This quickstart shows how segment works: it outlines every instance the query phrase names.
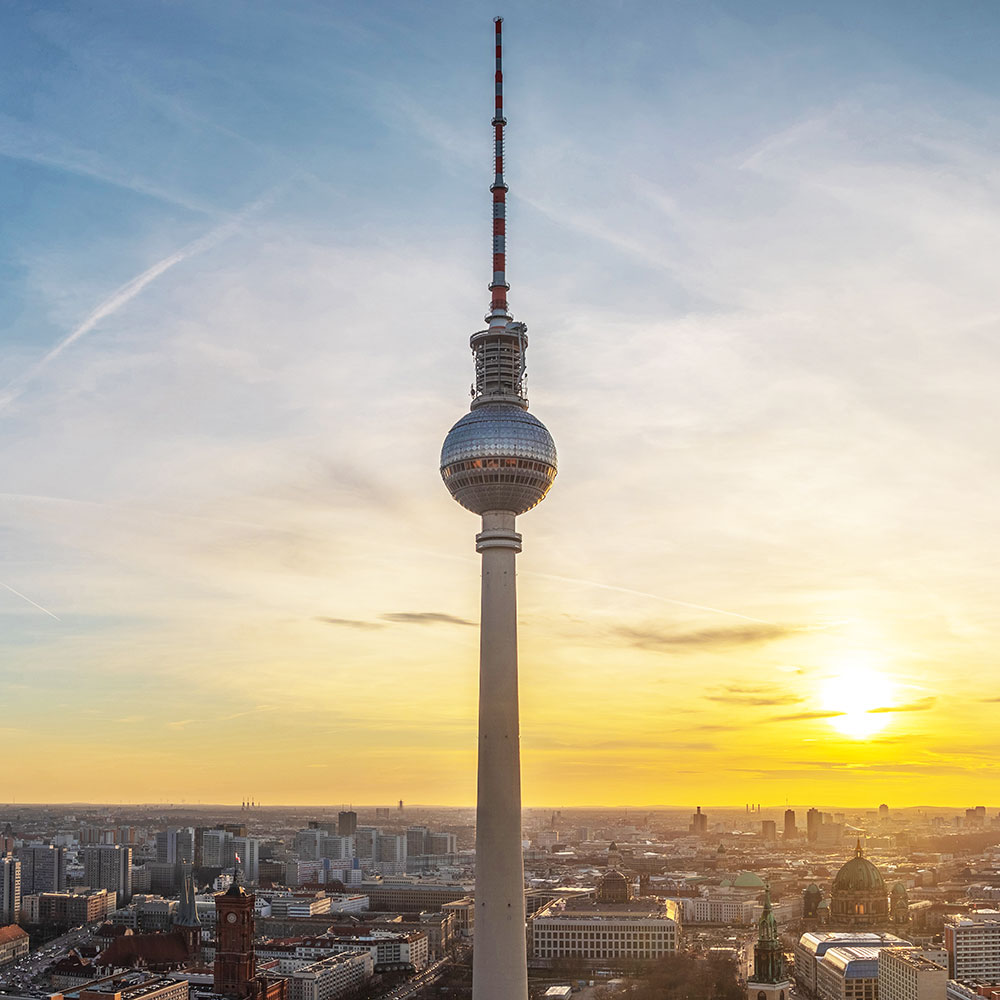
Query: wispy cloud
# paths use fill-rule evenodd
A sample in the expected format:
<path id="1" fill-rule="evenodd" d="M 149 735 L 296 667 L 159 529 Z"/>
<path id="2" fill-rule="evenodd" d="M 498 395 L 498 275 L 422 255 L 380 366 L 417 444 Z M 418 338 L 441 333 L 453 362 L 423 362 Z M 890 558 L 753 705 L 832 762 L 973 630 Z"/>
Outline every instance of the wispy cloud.
<path id="1" fill-rule="evenodd" d="M 380 616 L 383 620 L 399 624 L 415 624 L 419 625 L 438 624 L 445 624 L 465 626 L 475 626 L 475 622 L 446 613 L 436 612 L 403 612 L 399 613 L 388 613 Z"/>
<path id="2" fill-rule="evenodd" d="M 868 714 L 877 714 L 911 712 L 927 711 L 933 708 L 937 701 L 937 698 L 933 696 L 928 696 L 910 702 L 897 705 L 891 705 L 878 707 L 868 710 Z"/>
<path id="3" fill-rule="evenodd" d="M 729 704 L 738 704 L 750 706 L 769 706 L 774 707 L 802 703 L 806 698 L 789 692 L 763 685 L 726 685 L 721 690 L 704 696 L 709 700 Z"/>
<path id="4" fill-rule="evenodd" d="M 770 717 L 769 721 L 778 722 L 805 721 L 828 719 L 845 715 L 847 713 L 840 711 L 808 711 L 806 712 L 794 713 L 778 715 Z"/>
<path id="5" fill-rule="evenodd" d="M 540 578 L 569 583 L 636 596 L 647 598 L 656 601 L 686 608 L 734 617 L 747 621 L 765 625 L 773 625 L 773 623 L 738 612 L 720 608 L 673 598 L 658 594 L 592 580 L 529 571 L 525 571 L 522 575 L 530 575 Z"/>
<path id="6" fill-rule="evenodd" d="M 376 630 L 386 627 L 383 623 L 354 619 L 349 619 L 327 616 L 317 616 L 314 620 L 318 622 L 335 626 L 344 627 L 361 630 Z"/>
<path id="7" fill-rule="evenodd" d="M 613 631 L 628 643 L 642 649 L 665 650 L 688 650 L 758 644 L 783 638 L 796 630 L 785 626 L 762 623 L 758 625 L 685 631 L 668 630 L 651 627 L 619 626 Z"/>
<path id="8" fill-rule="evenodd" d="M 83 321 L 24 372 L 10 381 L 0 393 L 0 410 L 6 408 L 22 394 L 30 383 L 53 361 L 67 349 L 89 333 L 103 321 L 114 314 L 143 291 L 152 282 L 180 263 L 214 247 L 234 234 L 249 217 L 271 203 L 284 184 L 280 184 L 242 209 L 230 219 L 156 263 L 117 289 L 112 295 L 97 306 Z"/>

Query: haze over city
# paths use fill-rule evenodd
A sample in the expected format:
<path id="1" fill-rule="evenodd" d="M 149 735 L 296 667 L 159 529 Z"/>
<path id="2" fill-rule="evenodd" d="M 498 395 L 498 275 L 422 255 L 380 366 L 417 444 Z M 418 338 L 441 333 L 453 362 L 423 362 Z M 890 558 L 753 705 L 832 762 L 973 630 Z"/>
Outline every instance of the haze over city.
<path id="1" fill-rule="evenodd" d="M 559 445 L 559 481 L 543 505 L 524 517 L 518 580 L 523 797 L 526 806 L 811 804 L 869 809 L 997 803 L 998 540 L 996 235 L 1000 230 L 996 12 L 991 5 L 900 4 L 526 4 L 506 6 L 510 305 L 531 331 L 527 394 Z M 9 802 L 418 802 L 467 807 L 475 801 L 479 570 L 471 516 L 449 500 L 436 469 L 443 436 L 465 407 L 472 370 L 467 343 L 489 301 L 490 7 L 481 3 L 191 3 L 5 5 L 0 13 L 0 184 L 5 200 L 0 349 L 0 683 L 3 745 L 28 763 L 0 772 L 0 801 Z"/>

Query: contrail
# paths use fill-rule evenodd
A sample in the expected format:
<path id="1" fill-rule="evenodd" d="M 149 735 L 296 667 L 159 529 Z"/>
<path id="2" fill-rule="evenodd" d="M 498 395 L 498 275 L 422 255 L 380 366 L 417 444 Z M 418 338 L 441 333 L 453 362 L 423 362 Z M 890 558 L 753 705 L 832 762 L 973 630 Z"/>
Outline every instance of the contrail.
<path id="1" fill-rule="evenodd" d="M 57 621 L 62 621 L 59 617 L 52 612 L 17 590 L 4 582 L 0 581 L 0 587 L 2 587 Z"/>
<path id="2" fill-rule="evenodd" d="M 768 625 L 775 625 L 776 623 L 732 611 L 671 598 L 660 595 L 584 579 L 573 578 L 531 571 L 526 571 L 525 575 L 593 587 L 646 598 L 688 608 L 729 616 L 756 623 Z"/>
<path id="3" fill-rule="evenodd" d="M 248 217 L 268 204 L 283 185 L 278 185 L 260 198 L 246 206 L 230 219 L 161 260 L 120 287 L 85 318 L 83 322 L 54 346 L 38 361 L 23 373 L 10 381 L 0 394 L 0 410 L 5 408 L 22 394 L 28 384 L 49 364 L 69 347 L 90 332 L 103 320 L 112 315 L 134 298 L 149 284 L 179 263 L 215 246 L 233 234 Z"/>

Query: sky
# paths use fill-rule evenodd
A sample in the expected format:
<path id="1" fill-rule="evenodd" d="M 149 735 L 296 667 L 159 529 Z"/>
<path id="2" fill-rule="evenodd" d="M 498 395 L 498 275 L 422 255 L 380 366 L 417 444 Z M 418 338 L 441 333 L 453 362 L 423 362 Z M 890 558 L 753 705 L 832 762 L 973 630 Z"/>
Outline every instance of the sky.
<path id="1" fill-rule="evenodd" d="M 87 4 L 9 0 L 0 14 L 0 660 L 1 748 L 0 801 L 413 802 L 466 805 L 474 801 L 479 592 L 475 518 L 451 501 L 437 474 L 441 440 L 469 405 L 470 337 L 489 301 L 493 14 L 504 18 L 510 307 L 529 328 L 528 395 L 559 447 L 560 473 L 546 502 L 520 519 L 519 593 L 523 796 L 525 805 L 998 804 L 999 533 L 1000 301 L 995 267 L 1000 248 L 1000 10 L 991 2 L 541 2 L 329 3 L 324 0 L 152 0 Z"/>

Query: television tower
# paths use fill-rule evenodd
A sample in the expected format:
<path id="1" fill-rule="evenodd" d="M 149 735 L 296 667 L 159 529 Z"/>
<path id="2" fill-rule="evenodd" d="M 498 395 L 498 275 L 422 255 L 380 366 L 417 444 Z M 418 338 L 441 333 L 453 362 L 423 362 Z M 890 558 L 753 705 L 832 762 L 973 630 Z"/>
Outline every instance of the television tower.
<path id="1" fill-rule="evenodd" d="M 470 337 L 475 373 L 470 411 L 453 426 L 443 443 L 440 470 L 446 486 L 459 504 L 482 517 L 482 531 L 476 535 L 476 548 L 482 555 L 482 575 L 475 912 L 476 937 L 473 961 L 473 1000 L 528 1000 L 521 822 L 515 557 L 521 550 L 521 535 L 515 531 L 515 518 L 543 500 L 557 473 L 555 442 L 543 424 L 527 412 L 528 402 L 524 394 L 526 325 L 514 321 L 508 310 L 505 256 L 505 204 L 508 188 L 504 176 L 501 18 L 495 18 L 496 70 L 495 131 L 495 178 L 491 187 L 493 206 L 493 260 L 490 309 L 485 318 L 488 326 Z"/>

